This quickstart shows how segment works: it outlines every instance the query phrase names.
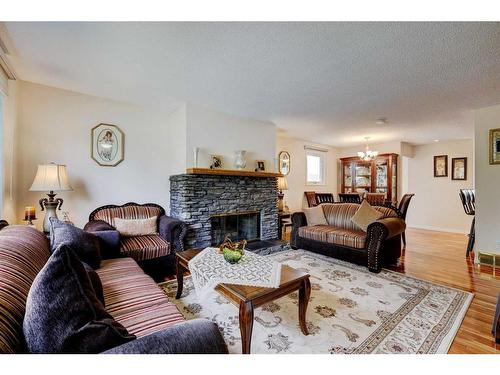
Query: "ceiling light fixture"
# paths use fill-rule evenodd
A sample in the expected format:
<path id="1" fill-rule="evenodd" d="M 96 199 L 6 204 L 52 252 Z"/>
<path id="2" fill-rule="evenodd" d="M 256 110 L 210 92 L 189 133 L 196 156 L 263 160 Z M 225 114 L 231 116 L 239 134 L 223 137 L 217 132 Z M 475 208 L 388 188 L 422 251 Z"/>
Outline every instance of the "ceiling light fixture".
<path id="1" fill-rule="evenodd" d="M 436 142 L 439 142 L 439 139 L 435 139 L 432 141 Z"/>
<path id="2" fill-rule="evenodd" d="M 386 125 L 388 123 L 387 118 L 379 118 L 374 122 L 378 125 Z"/>
<path id="3" fill-rule="evenodd" d="M 378 151 L 373 151 L 369 149 L 368 140 L 371 138 L 369 137 L 365 137 L 366 142 L 365 151 L 363 152 L 358 152 L 358 156 L 361 160 L 366 161 L 371 161 L 378 156 Z"/>

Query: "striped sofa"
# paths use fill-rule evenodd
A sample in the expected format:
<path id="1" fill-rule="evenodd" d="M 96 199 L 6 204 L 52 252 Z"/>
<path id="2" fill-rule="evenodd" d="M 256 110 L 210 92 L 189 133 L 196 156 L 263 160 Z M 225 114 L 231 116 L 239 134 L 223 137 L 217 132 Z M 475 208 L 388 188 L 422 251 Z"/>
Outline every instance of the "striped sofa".
<path id="1" fill-rule="evenodd" d="M 150 277 L 146 275 L 133 259 L 129 257 L 103 260 L 101 266 L 97 271 L 103 286 L 106 310 L 131 333 L 137 336 L 137 339 L 110 350 L 111 353 L 226 353 L 227 349 L 216 325 L 206 320 L 197 319 L 186 322 L 176 307 Z M 33 281 L 50 257 L 49 244 L 45 234 L 27 226 L 8 226 L 0 230 L 0 353 L 22 353 L 26 352 L 22 328 L 27 296 Z"/>
<path id="2" fill-rule="evenodd" d="M 149 274 L 157 276 L 160 278 L 166 274 L 165 270 L 172 270 L 175 252 L 184 250 L 184 239 L 186 232 L 186 225 L 181 221 L 165 215 L 165 211 L 161 206 L 152 203 L 140 204 L 130 202 L 120 206 L 112 205 L 103 206 L 96 209 L 89 215 L 89 222 L 85 225 L 84 229 L 91 232 L 109 230 L 115 230 L 115 218 L 128 219 L 145 219 L 153 217 L 158 217 L 158 234 L 129 237 L 120 237 L 120 252 L 122 256 L 130 257 L 137 261 Z"/>
<path id="3" fill-rule="evenodd" d="M 401 249 L 401 234 L 406 228 L 404 220 L 400 218 L 395 210 L 389 207 L 373 207 L 383 214 L 382 218 L 368 226 L 366 233 L 350 220 L 360 206 L 356 203 L 325 203 L 321 205 L 328 225 L 320 225 L 308 226 L 304 212 L 297 212 L 292 215 L 293 227 L 291 237 L 291 246 L 296 249 L 300 248 L 367 266 L 371 272 L 379 272 L 384 264 L 393 263 L 400 257 Z"/>

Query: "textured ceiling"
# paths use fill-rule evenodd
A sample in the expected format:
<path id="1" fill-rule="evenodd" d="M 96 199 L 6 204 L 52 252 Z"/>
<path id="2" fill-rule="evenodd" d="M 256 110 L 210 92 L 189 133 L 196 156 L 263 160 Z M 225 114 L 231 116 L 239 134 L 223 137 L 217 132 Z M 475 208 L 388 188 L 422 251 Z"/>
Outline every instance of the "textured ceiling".
<path id="1" fill-rule="evenodd" d="M 346 146 L 363 143 L 363 137 L 372 136 L 371 142 L 401 140 L 413 143 L 427 143 L 435 139 L 442 140 L 468 138 L 472 135 L 473 109 L 500 103 L 500 23 L 179 23 L 6 23 L 13 46 L 10 58 L 21 79 L 109 98 L 172 107 L 183 101 L 198 103 L 236 115 L 271 121 L 285 134 L 335 146 Z M 375 120 L 380 117 L 388 117 L 388 125 L 376 125 Z"/>

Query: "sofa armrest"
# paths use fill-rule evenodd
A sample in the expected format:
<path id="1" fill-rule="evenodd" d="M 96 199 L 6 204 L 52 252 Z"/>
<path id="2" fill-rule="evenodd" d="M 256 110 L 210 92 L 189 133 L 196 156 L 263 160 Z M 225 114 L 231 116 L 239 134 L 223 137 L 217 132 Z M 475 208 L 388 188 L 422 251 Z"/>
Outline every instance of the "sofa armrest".
<path id="1" fill-rule="evenodd" d="M 297 244 L 298 232 L 299 228 L 303 226 L 307 226 L 307 220 L 305 214 L 302 212 L 297 212 L 292 214 L 291 218 L 292 224 L 292 230 L 290 240 L 291 247 L 295 249 L 297 248 Z"/>
<path id="2" fill-rule="evenodd" d="M 91 220 L 84 226 L 84 230 L 88 232 L 106 231 L 115 230 L 115 228 L 106 222 L 101 220 Z"/>
<path id="3" fill-rule="evenodd" d="M 227 354 L 228 350 L 223 338 L 216 324 L 205 319 L 194 319 L 182 323 L 176 324 L 161 331 L 144 336 L 104 352 L 104 354 Z"/>
<path id="4" fill-rule="evenodd" d="M 173 252 L 184 251 L 184 238 L 187 231 L 187 227 L 185 223 L 180 220 L 174 218 L 166 215 L 162 215 L 159 219 L 158 229 L 160 236 L 170 243 L 173 247 Z"/>
<path id="5" fill-rule="evenodd" d="M 405 231 L 406 227 L 405 221 L 402 218 L 390 217 L 378 220 L 370 224 L 367 229 L 367 242 L 368 264 L 369 270 L 373 272 L 380 272 L 381 268 L 380 250 L 384 241 L 399 235 Z"/>

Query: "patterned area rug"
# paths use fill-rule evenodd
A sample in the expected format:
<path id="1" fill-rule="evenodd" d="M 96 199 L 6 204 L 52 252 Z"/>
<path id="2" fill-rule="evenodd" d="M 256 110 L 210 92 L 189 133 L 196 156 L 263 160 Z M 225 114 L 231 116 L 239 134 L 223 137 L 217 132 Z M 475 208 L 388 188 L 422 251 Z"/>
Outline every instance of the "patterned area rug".
<path id="1" fill-rule="evenodd" d="M 450 346 L 472 299 L 473 294 L 406 276 L 392 271 L 384 270 L 378 274 L 370 273 L 366 268 L 302 250 L 292 250 L 270 255 L 268 257 L 310 274 L 312 290 L 307 312 L 308 336 L 302 335 L 298 323 L 298 293 L 293 293 L 255 310 L 251 353 L 340 353 L 346 354 L 377 353 L 446 353 Z M 208 298 L 198 299 L 190 277 L 185 277 L 182 299 L 175 300 L 177 282 L 173 280 L 160 285 L 186 318 L 205 318 L 218 323 L 231 353 L 241 353 L 241 347 L 237 308 L 215 292 Z"/>

